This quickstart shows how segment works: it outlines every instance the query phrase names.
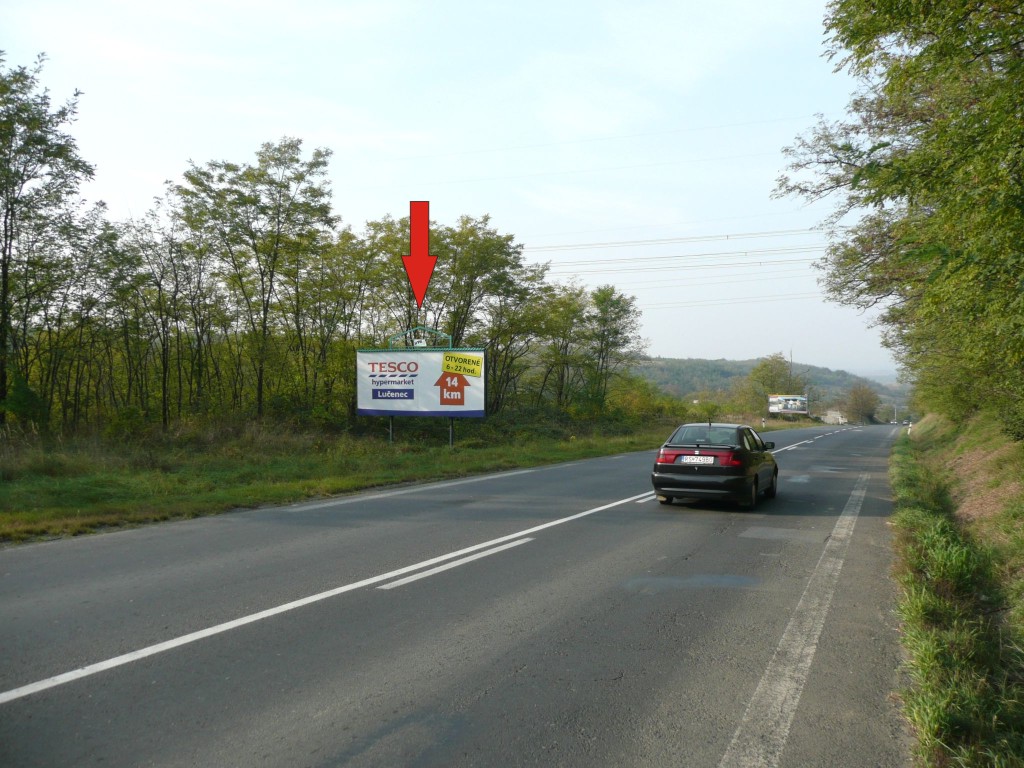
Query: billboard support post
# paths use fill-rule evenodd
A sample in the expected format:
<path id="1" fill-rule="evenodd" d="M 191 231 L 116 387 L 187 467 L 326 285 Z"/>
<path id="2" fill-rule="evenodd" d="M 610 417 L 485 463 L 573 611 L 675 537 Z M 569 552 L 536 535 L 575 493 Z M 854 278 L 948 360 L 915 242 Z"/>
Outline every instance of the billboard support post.
<path id="1" fill-rule="evenodd" d="M 423 348 L 427 347 L 428 336 L 433 336 L 447 340 L 447 344 L 441 345 L 430 345 L 436 348 L 452 349 L 452 336 L 439 331 L 425 326 L 417 326 L 400 333 L 392 336 L 388 338 L 389 349 L 402 348 L 398 346 L 398 341 L 405 338 L 407 342 L 405 346 L 409 346 L 408 342 L 408 338 L 411 334 L 413 341 L 412 346 L 419 348 Z"/>

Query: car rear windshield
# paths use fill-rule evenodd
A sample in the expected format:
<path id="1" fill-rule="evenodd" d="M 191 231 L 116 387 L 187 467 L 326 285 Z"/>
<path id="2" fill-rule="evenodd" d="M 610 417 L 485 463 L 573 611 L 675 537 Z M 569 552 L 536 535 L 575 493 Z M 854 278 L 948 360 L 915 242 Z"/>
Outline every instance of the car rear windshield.
<path id="1" fill-rule="evenodd" d="M 673 445 L 727 445 L 731 446 L 738 445 L 737 431 L 733 428 L 711 427 L 704 425 L 688 425 L 678 429 L 668 441 Z"/>

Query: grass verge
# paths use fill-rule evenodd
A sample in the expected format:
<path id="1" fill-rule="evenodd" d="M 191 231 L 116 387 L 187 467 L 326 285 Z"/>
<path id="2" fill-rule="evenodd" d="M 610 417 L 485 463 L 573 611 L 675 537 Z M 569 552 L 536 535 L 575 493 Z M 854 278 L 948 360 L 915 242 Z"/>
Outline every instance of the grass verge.
<path id="1" fill-rule="evenodd" d="M 641 428 L 605 430 L 589 428 L 577 437 L 572 428 L 557 432 L 519 428 L 502 440 L 468 436 L 449 448 L 446 434 L 391 443 L 382 438 L 290 431 L 280 426 L 250 425 L 225 433 L 192 433 L 143 444 L 111 446 L 108 442 L 87 440 L 51 447 L 27 439 L 20 445 L 0 444 L 0 542 L 10 543 L 210 514 L 236 509 L 344 494 L 385 485 L 445 479 L 658 447 L 675 424 L 666 422 Z"/>
<path id="2" fill-rule="evenodd" d="M 1024 542 L 1019 523 L 1024 517 L 1024 500 L 998 493 L 1006 467 L 1002 465 L 983 486 L 1001 502 L 968 519 L 957 513 L 969 502 L 978 507 L 977 487 L 967 494 L 963 490 L 979 471 L 992 472 L 991 462 L 963 459 L 999 440 L 1019 476 L 1023 454 L 988 425 L 975 423 L 960 431 L 931 416 L 895 445 L 890 467 L 896 509 L 893 519 L 897 544 L 896 576 L 901 588 L 899 607 L 911 686 L 902 693 L 905 713 L 918 736 L 917 757 L 921 764 L 931 766 L 1024 766 L 1024 653 L 1021 648 Z M 979 438 L 979 432 L 986 432 L 988 441 Z"/>

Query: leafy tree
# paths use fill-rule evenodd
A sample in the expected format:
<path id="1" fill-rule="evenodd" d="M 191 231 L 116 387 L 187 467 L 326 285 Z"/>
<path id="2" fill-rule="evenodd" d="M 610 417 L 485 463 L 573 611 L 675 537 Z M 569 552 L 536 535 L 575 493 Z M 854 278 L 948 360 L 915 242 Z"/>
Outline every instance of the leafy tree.
<path id="1" fill-rule="evenodd" d="M 773 394 L 801 394 L 807 391 L 808 384 L 802 376 L 794 373 L 792 365 L 780 351 L 761 359 L 751 370 L 747 377 L 734 388 L 733 397 L 742 408 L 751 412 L 766 412 L 768 405 L 769 396 Z"/>
<path id="2" fill-rule="evenodd" d="M 120 439 L 155 425 L 168 431 L 175 420 L 285 413 L 326 420 L 342 416 L 342 406 L 353 404 L 356 347 L 383 344 L 390 335 L 424 324 L 450 334 L 454 344 L 486 347 L 489 411 L 536 405 L 564 414 L 661 413 L 671 409 L 648 384 L 630 376 L 642 351 L 635 300 L 606 285 L 594 290 L 546 283 L 547 267 L 527 265 L 513 235 L 498 232 L 487 217 L 461 216 L 454 226 L 431 225 L 431 250 L 441 259 L 423 310 L 417 308 L 399 255 L 408 253 L 409 221 L 389 217 L 367 223 L 364 233 L 338 230 L 325 173 L 330 153 L 322 148 L 305 157 L 298 138 L 263 144 L 252 163 L 190 163 L 180 184 L 168 184 L 165 195 L 141 220 L 109 222 L 103 204 L 88 207 L 77 195 L 79 184 L 93 173 L 64 129 L 74 119 L 77 95 L 61 108 L 52 108 L 47 93 L 39 88 L 41 57 L 34 68 L 0 69 L 0 204 L 4 212 L 0 278 L 0 413 L 69 431 L 90 428 Z"/>
<path id="3" fill-rule="evenodd" d="M 671 417 L 679 421 L 687 420 L 689 411 L 687 405 L 682 401 L 663 392 L 652 382 L 635 373 L 628 372 L 617 376 L 610 386 L 608 396 L 608 404 L 614 411 L 635 419 L 649 419 L 659 417 Z"/>
<path id="4" fill-rule="evenodd" d="M 708 392 L 701 393 L 697 400 L 692 406 L 691 410 L 696 420 L 710 423 L 716 420 L 724 413 L 726 409 L 720 397 L 714 393 Z"/>
<path id="5" fill-rule="evenodd" d="M 529 370 L 534 352 L 541 341 L 541 332 L 546 316 L 544 276 L 547 268 L 520 266 L 510 273 L 510 279 L 505 289 L 484 301 L 478 330 L 467 339 L 471 345 L 486 347 L 487 353 L 487 411 L 492 414 L 500 413 L 520 392 L 520 383 Z"/>
<path id="6" fill-rule="evenodd" d="M 364 319 L 366 323 L 365 335 L 382 345 L 388 336 L 419 326 L 428 325 L 437 328 L 443 315 L 443 299 L 439 301 L 438 294 L 433 288 L 427 292 L 422 308 L 418 307 L 400 255 L 410 253 L 410 217 L 398 219 L 387 216 L 380 220 L 368 222 L 363 236 L 369 267 L 365 273 L 375 300 L 368 304 Z M 429 239 L 431 252 L 436 254 L 438 238 L 435 230 L 431 231 Z"/>
<path id="7" fill-rule="evenodd" d="M 635 298 L 619 292 L 611 285 L 604 285 L 590 292 L 590 309 L 587 314 L 585 327 L 587 354 L 588 386 L 592 406 L 600 413 L 605 409 L 609 388 L 613 376 L 630 368 L 638 362 L 644 351 L 639 332 L 641 315 L 637 307 Z"/>
<path id="8" fill-rule="evenodd" d="M 874 417 L 880 403 L 880 399 L 877 393 L 867 385 L 857 384 L 850 389 L 847 398 L 847 418 L 857 422 L 869 422 L 874 421 Z"/>
<path id="9" fill-rule="evenodd" d="M 438 233 L 439 244 L 434 251 L 439 257 L 431 292 L 435 296 L 440 297 L 435 303 L 437 314 L 444 319 L 438 324 L 451 336 L 453 346 L 462 346 L 468 334 L 478 327 L 484 303 L 501 297 L 514 289 L 523 269 L 522 246 L 515 243 L 513 234 L 501 235 L 492 227 L 488 215 L 477 219 L 463 215 L 455 228 L 442 228 Z"/>
<path id="10" fill-rule="evenodd" d="M 1024 361 L 1024 203 L 1024 123 L 1021 119 L 1021 95 L 1024 91 L 1024 19 L 1014 5 L 994 0 L 979 2 L 907 3 L 896 0 L 838 0 L 830 5 L 826 21 L 832 56 L 864 84 L 851 102 L 848 121 L 820 125 L 790 148 L 790 173 L 780 179 L 778 192 L 814 199 L 826 196 L 836 198 L 832 245 L 824 262 L 826 288 L 834 299 L 854 306 L 881 306 L 886 343 L 899 353 L 926 405 L 958 419 L 978 408 L 998 408 L 1008 423 L 1024 417 L 1024 383 L 1018 373 Z"/>
<path id="11" fill-rule="evenodd" d="M 310 410 L 331 411 L 339 386 L 345 386 L 347 395 L 354 395 L 354 350 L 358 343 L 360 309 L 366 299 L 370 285 L 365 274 L 367 263 L 363 241 L 346 228 L 339 233 L 330 248 L 315 250 L 310 256 L 301 290 L 306 297 L 306 319 L 309 339 L 302 362 L 304 401 Z"/>
<path id="12" fill-rule="evenodd" d="M 22 230 L 27 227 L 38 228 L 52 219 L 57 220 L 67 201 L 76 195 L 80 182 L 92 176 L 93 168 L 79 156 L 76 143 L 65 130 L 75 117 L 79 92 L 60 107 L 52 107 L 48 92 L 39 86 L 39 78 L 45 58 L 39 55 L 34 66 L 4 69 L 5 55 L 0 50 L 0 209 L 3 221 L 0 237 L 0 424 L 5 420 L 5 408 L 11 374 L 12 314 L 18 310 L 12 302 L 19 289 L 12 282 L 13 273 L 19 271 L 17 246 Z"/>
<path id="13" fill-rule="evenodd" d="M 185 175 L 185 184 L 176 187 L 185 223 L 190 229 L 208 232 L 216 238 L 222 278 L 236 302 L 245 331 L 245 352 L 255 373 L 255 406 L 257 417 L 263 416 L 268 365 L 274 340 L 274 306 L 281 290 L 282 273 L 293 280 L 289 311 L 297 337 L 303 345 L 302 296 L 296 289 L 308 250 L 322 247 L 336 220 L 332 213 L 326 172 L 330 151 L 315 149 L 310 160 L 303 160 L 299 139 L 284 139 L 276 144 L 263 144 L 255 165 L 239 165 L 229 162 L 209 162 L 204 168 L 193 164 Z"/>
<path id="14" fill-rule="evenodd" d="M 537 404 L 549 403 L 559 410 L 566 411 L 577 402 L 586 382 L 584 371 L 585 357 L 583 331 L 588 308 L 588 295 L 585 289 L 577 285 L 565 286 L 546 286 L 542 294 L 543 310 L 538 329 L 542 342 L 535 369 L 533 385 Z"/>

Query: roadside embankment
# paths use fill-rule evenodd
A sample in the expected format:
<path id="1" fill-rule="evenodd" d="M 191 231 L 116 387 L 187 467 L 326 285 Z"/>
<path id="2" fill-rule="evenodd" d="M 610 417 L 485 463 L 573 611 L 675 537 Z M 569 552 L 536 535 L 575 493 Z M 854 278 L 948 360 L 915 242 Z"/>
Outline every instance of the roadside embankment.
<path id="1" fill-rule="evenodd" d="M 998 424 L 981 418 L 957 427 L 937 417 L 927 417 L 896 443 L 891 463 L 897 555 L 895 575 L 901 591 L 899 604 L 909 683 L 901 695 L 905 714 L 918 734 L 917 756 L 923 765 L 1005 766 L 1024 765 L 1024 487 L 1024 444 L 1012 442 L 1000 432 Z"/>

